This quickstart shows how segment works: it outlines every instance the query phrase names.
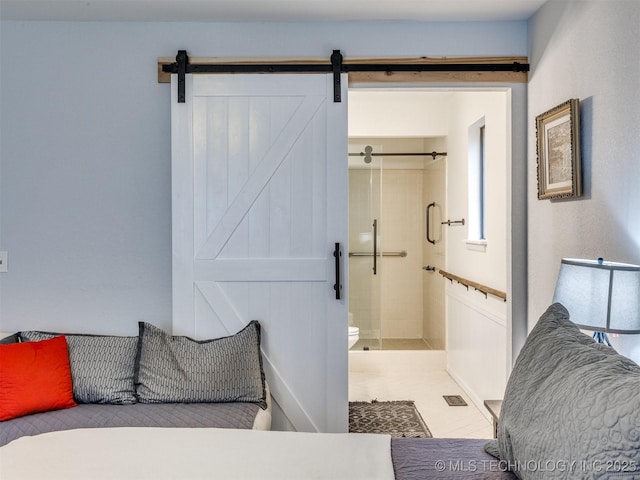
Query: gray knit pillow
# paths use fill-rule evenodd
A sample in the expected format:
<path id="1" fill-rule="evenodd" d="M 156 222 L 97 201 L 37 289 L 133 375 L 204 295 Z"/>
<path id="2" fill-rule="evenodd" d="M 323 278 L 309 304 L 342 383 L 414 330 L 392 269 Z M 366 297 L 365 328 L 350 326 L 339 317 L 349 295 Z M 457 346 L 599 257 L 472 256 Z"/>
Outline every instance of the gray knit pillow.
<path id="1" fill-rule="evenodd" d="M 518 357 L 508 382 L 498 424 L 498 440 L 484 447 L 487 452 L 498 457 L 519 478 L 524 480 L 571 479 L 589 480 L 623 478 L 631 480 L 640 478 L 640 367 L 629 359 L 618 354 L 613 348 L 596 343 L 572 322 L 565 307 L 558 303 L 550 306 L 541 317 L 529 335 Z"/>
<path id="2" fill-rule="evenodd" d="M 148 323 L 140 322 L 138 349 L 136 361 L 136 389 L 138 401 L 142 403 L 180 402 L 185 403 L 212 402 L 253 402 L 266 409 L 265 381 L 260 350 L 260 324 L 256 321 L 252 321 L 242 330 L 234 335 L 211 340 L 197 341 L 187 337 L 168 335 L 162 330 Z"/>
<path id="3" fill-rule="evenodd" d="M 24 331 L 19 333 L 22 341 L 39 341 L 49 339 L 61 335 L 65 335 L 67 340 L 73 385 L 73 394 L 76 402 L 82 403 L 132 404 L 136 402 L 134 382 L 134 371 L 137 342 L 137 337 L 104 336 L 96 335 L 67 334 L 33 331 Z"/>

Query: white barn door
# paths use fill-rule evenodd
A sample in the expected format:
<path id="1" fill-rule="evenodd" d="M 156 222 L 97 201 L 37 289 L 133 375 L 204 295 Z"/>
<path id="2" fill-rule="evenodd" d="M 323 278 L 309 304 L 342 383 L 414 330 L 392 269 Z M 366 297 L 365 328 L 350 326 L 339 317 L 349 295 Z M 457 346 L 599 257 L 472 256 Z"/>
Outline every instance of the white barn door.
<path id="1" fill-rule="evenodd" d="M 347 136 L 346 75 L 342 80 L 342 103 L 333 103 L 333 75 L 314 74 L 232 75 L 186 75 L 186 103 L 177 103 L 175 74 L 172 83 L 173 333 L 201 339 L 232 334 L 254 319 L 261 321 L 265 373 L 275 402 L 272 428 L 305 431 L 346 431 L 348 422 L 347 351 L 347 301 L 335 299 L 334 243 L 347 244 Z M 344 270 L 342 298 L 348 298 Z"/>

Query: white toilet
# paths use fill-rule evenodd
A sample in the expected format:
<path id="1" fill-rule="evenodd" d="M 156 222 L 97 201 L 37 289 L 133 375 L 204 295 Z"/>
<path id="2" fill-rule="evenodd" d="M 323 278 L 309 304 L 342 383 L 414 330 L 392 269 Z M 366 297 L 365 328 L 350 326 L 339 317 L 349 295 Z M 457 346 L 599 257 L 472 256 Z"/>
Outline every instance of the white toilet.
<path id="1" fill-rule="evenodd" d="M 348 330 L 348 349 L 351 349 L 359 339 L 359 327 L 352 326 L 353 320 L 353 315 L 350 311 L 348 314 L 349 323 Z"/>
<path id="2" fill-rule="evenodd" d="M 357 327 L 349 326 L 348 329 L 349 329 L 348 338 L 348 349 L 351 349 L 359 339 L 359 328 Z"/>

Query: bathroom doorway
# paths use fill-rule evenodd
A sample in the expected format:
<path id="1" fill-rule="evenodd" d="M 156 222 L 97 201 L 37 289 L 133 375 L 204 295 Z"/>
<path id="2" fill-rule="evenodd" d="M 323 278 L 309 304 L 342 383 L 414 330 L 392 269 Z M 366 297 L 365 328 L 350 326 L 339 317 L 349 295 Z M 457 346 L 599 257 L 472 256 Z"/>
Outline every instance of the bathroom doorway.
<path id="1" fill-rule="evenodd" d="M 373 336 L 371 350 L 377 345 L 379 351 L 364 351 L 361 342 L 349 351 L 349 400 L 400 400 L 396 394 L 414 399 L 424 415 L 452 420 L 462 410 L 451 408 L 442 412 L 443 395 L 449 395 L 449 388 L 429 379 L 432 373 L 454 381 L 471 404 L 484 416 L 483 399 L 500 397 L 512 366 L 514 347 L 520 339 L 522 323 L 512 315 L 524 309 L 525 282 L 521 260 L 526 258 L 525 227 L 526 201 L 526 128 L 522 120 L 526 115 L 526 86 L 514 85 L 501 87 L 478 85 L 464 87 L 350 87 L 349 92 L 349 153 L 355 153 L 367 146 L 381 149 L 383 164 L 378 168 L 380 180 L 373 173 L 370 180 L 380 191 L 379 248 L 383 253 L 407 250 L 410 236 L 405 233 L 402 244 L 394 244 L 392 235 L 399 233 L 393 222 L 408 214 L 409 208 L 388 212 L 387 204 L 407 202 L 420 209 L 413 221 L 419 228 L 423 256 L 414 268 L 420 272 L 420 279 L 393 271 L 410 257 L 383 257 L 378 279 L 380 294 L 371 305 L 378 310 L 379 337 L 373 322 L 370 332 L 364 327 L 361 337 Z M 401 326 L 406 314 L 399 319 L 393 315 L 408 307 L 407 302 L 391 303 L 409 291 L 422 282 L 423 321 L 421 342 L 426 350 L 389 350 L 387 318 L 395 318 L 395 327 Z M 424 195 L 412 201 L 407 184 L 393 190 L 386 185 L 403 170 L 421 169 L 424 176 L 420 185 Z M 388 166 L 401 158 L 388 156 L 393 151 L 447 153 L 436 160 L 422 156 L 422 167 Z M 485 295 L 456 281 L 448 281 L 452 275 L 506 292 L 507 300 Z M 361 319 L 351 308 L 357 307 L 358 279 L 349 275 L 348 300 L 353 324 L 357 327 Z M 436 329 L 425 314 L 432 309 L 442 314 Z M 398 289 L 398 298 L 385 294 L 387 280 Z M 431 231 L 427 240 L 427 207 L 435 202 L 429 211 Z M 480 237 L 473 227 L 480 220 L 484 223 Z M 349 198 L 352 205 L 358 204 L 350 191 Z M 352 256 L 348 265 L 357 273 Z M 435 172 L 436 184 L 430 183 L 430 175 Z M 349 156 L 350 163 L 359 160 L 358 156 Z M 421 269 L 435 266 L 435 271 Z"/>
<path id="2" fill-rule="evenodd" d="M 445 346 L 444 286 L 436 271 L 445 264 L 445 244 L 440 223 L 445 208 L 446 172 L 446 137 L 351 137 L 349 141 L 349 323 L 359 329 L 359 339 L 351 350 L 442 350 Z"/>

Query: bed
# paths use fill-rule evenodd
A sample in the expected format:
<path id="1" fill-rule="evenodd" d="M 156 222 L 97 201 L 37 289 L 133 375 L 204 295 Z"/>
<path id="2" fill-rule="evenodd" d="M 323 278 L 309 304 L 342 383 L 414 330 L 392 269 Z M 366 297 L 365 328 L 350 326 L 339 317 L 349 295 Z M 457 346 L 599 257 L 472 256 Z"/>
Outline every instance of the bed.
<path id="1" fill-rule="evenodd" d="M 163 428 L 225 428 L 269 430 L 271 422 L 271 404 L 265 409 L 261 409 L 257 404 L 245 402 L 227 402 L 223 403 L 173 403 L 120 405 L 100 404 L 80 404 L 73 408 L 32 414 L 16 418 L 0 423 L 0 447 L 23 436 L 32 436 L 55 431 L 94 428 L 142 427 Z"/>
<path id="2" fill-rule="evenodd" d="M 527 339 L 507 384 L 499 421 L 497 440 L 392 438 L 386 435 L 279 432 L 232 428 L 194 428 L 154 426 L 70 429 L 17 438 L 0 448 L 0 476 L 3 480 L 56 479 L 144 479 L 305 480 L 309 479 L 330 480 L 493 480 L 561 478 L 565 479 L 640 478 L 640 394 L 640 366 L 616 353 L 613 349 L 596 344 L 571 322 L 565 308 L 555 303 L 541 318 Z"/>
<path id="3" fill-rule="evenodd" d="M 24 436 L 33 436 L 57 431 L 96 428 L 142 427 L 163 428 L 225 428 L 269 430 L 271 426 L 271 398 L 261 365 L 259 322 L 252 322 L 239 332 L 228 337 L 202 341 L 172 336 L 149 324 L 140 322 L 138 337 L 127 337 L 30 331 L 24 331 L 2 337 L 0 355 L 0 447 Z"/>
<path id="4" fill-rule="evenodd" d="M 414 439 L 391 439 L 388 435 L 285 432 L 200 428 L 108 428 L 67 430 L 18 439 L 0 449 L 1 476 L 3 480 L 82 479 L 163 479 L 288 480 L 323 479 L 332 480 L 514 479 L 512 474 L 502 471 L 498 461 L 483 451 L 484 440 Z M 31 461 L 36 451 L 38 462 Z"/>

